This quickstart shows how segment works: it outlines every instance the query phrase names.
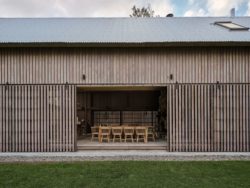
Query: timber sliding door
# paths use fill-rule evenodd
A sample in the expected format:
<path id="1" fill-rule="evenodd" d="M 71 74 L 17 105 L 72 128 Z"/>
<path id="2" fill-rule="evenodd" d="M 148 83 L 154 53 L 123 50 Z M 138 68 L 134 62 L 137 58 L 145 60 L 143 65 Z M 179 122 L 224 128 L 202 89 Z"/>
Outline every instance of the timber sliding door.
<path id="1" fill-rule="evenodd" d="M 76 91 L 75 86 L 67 85 L 0 85 L 0 152 L 48 152 L 71 151 L 75 151 L 75 95 Z"/>
<path id="2" fill-rule="evenodd" d="M 246 152 L 250 151 L 250 84 L 175 84 L 167 86 L 167 93 L 168 97 L 167 104 L 167 125 L 168 145 L 169 151 L 175 151 L 204 152 L 208 151 L 229 152 Z"/>

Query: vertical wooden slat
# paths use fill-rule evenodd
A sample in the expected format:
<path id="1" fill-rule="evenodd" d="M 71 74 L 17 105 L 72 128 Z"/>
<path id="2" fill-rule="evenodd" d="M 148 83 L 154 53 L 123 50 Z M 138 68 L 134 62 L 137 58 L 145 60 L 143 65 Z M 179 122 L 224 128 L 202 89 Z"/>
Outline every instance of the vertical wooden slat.
<path id="1" fill-rule="evenodd" d="M 31 86 L 27 86 L 28 91 L 27 95 L 28 99 L 28 116 L 30 120 L 29 121 L 29 127 L 30 131 L 29 135 L 31 142 L 29 145 L 30 151 L 36 152 L 36 113 L 36 94 L 36 87 Z"/>
<path id="2" fill-rule="evenodd" d="M 44 152 L 44 97 L 43 92 L 43 88 L 42 84 L 39 88 L 40 102 L 40 111 L 39 109 L 40 121 L 39 119 L 40 123 L 40 151 L 43 152 Z"/>
<path id="3" fill-rule="evenodd" d="M 66 139 L 66 102 L 65 98 L 66 94 L 65 86 L 61 86 L 63 90 L 62 91 L 62 109 L 63 123 L 62 128 L 63 126 L 63 134 L 62 132 L 63 136 L 63 146 L 64 144 L 63 150 L 66 151 L 67 144 Z"/>
<path id="4" fill-rule="evenodd" d="M 245 101 L 245 85 L 242 85 L 242 98 L 241 102 L 242 106 L 241 104 L 242 115 L 241 118 L 242 116 L 241 123 L 241 145 L 242 143 L 241 151 L 244 152 L 245 150 L 245 123 L 246 125 L 245 120 L 245 104 L 246 106 Z"/>
<path id="5" fill-rule="evenodd" d="M 232 98 L 232 106 L 233 104 L 232 109 L 233 119 L 233 123 L 232 128 L 233 126 L 232 130 L 233 136 L 232 138 L 233 142 L 233 151 L 236 151 L 237 150 L 236 143 L 236 123 L 237 125 L 236 117 L 237 117 L 236 115 L 237 111 L 236 113 L 236 108 L 235 108 L 237 103 L 236 102 L 236 90 L 233 84 L 232 87 L 232 91 L 233 89 Z"/>
<path id="6" fill-rule="evenodd" d="M 25 151 L 25 126 L 26 122 L 25 117 L 25 90 L 24 86 L 20 86 L 19 89 L 19 95 L 20 99 L 19 104 L 20 109 L 19 110 L 19 132 L 20 130 L 19 137 L 19 151 Z"/>
<path id="7" fill-rule="evenodd" d="M 239 127 L 240 123 L 240 110 L 239 105 L 240 99 L 240 95 L 239 90 L 240 92 L 238 85 L 234 85 L 236 90 L 236 98 L 235 96 L 236 104 L 235 108 L 236 118 L 236 151 L 239 151 L 239 131 L 240 125 Z"/>
<path id="8" fill-rule="evenodd" d="M 224 122 L 225 119 L 224 118 L 225 109 L 224 102 L 225 95 L 224 94 L 224 86 L 225 85 L 221 84 L 220 89 L 220 151 L 224 151 L 224 133 L 225 129 Z"/>
<path id="9" fill-rule="evenodd" d="M 189 139 L 189 133 L 188 135 L 189 129 L 189 125 L 188 127 L 189 123 L 189 88 L 187 85 L 185 88 L 185 94 L 186 92 L 185 99 L 185 118 L 186 116 L 185 123 L 185 151 L 188 151 Z"/>
<path id="10" fill-rule="evenodd" d="M 202 150 L 202 135 L 203 125 L 204 127 L 202 120 L 203 122 L 203 113 L 202 104 L 203 100 L 202 91 L 202 86 L 200 83 L 198 86 L 198 100 L 197 98 L 198 102 L 198 151 L 201 152 Z"/>
<path id="11" fill-rule="evenodd" d="M 205 141 L 205 137 L 204 133 L 205 133 L 206 126 L 205 119 L 206 121 L 205 114 L 205 98 L 206 96 L 204 91 L 205 85 L 201 85 L 201 125 L 202 123 L 201 130 L 201 151 L 205 151 L 205 145 L 206 147 Z"/>
<path id="12" fill-rule="evenodd" d="M 8 118 L 9 120 L 8 129 L 9 129 L 8 133 L 9 151 L 10 153 L 12 150 L 12 143 L 13 139 L 12 141 L 13 135 L 13 109 L 12 111 L 13 107 L 13 86 L 9 86 L 9 92 L 10 90 L 9 95 L 9 114 Z"/>
<path id="13" fill-rule="evenodd" d="M 246 151 L 249 152 L 250 150 L 250 109 L 249 111 L 250 105 L 250 98 L 249 93 L 250 95 L 249 91 L 250 93 L 250 86 L 248 83 L 246 86 L 246 109 L 245 107 L 246 111 Z"/>
<path id="14" fill-rule="evenodd" d="M 220 138 L 220 134 L 221 120 L 220 115 L 221 117 L 221 106 L 220 102 L 221 104 L 220 94 L 221 90 L 221 86 L 219 85 L 220 86 L 216 86 L 216 140 L 217 144 L 216 147 L 217 145 L 216 151 L 220 151 L 220 143 L 221 145 Z"/>
<path id="15" fill-rule="evenodd" d="M 211 150 L 209 151 L 215 151 L 214 146 L 214 125 L 215 127 L 214 123 L 215 124 L 214 120 L 215 116 L 215 107 L 214 109 L 215 103 L 214 105 L 215 101 L 214 89 L 214 85 L 210 85 L 210 91 L 209 89 L 210 97 L 210 119 L 209 117 L 210 123 L 210 146 Z"/>
<path id="16" fill-rule="evenodd" d="M 72 127 L 73 123 L 72 120 L 72 116 L 71 112 L 73 111 L 72 106 L 72 86 L 69 86 L 68 89 L 68 93 L 69 93 L 68 97 L 67 101 L 68 99 L 68 128 L 69 126 L 68 131 L 68 140 L 69 150 L 67 151 L 72 151 L 73 147 L 72 149 L 72 134 L 73 132 Z"/>
<path id="17" fill-rule="evenodd" d="M 59 86 L 58 90 L 58 94 L 59 108 L 58 106 L 59 110 L 58 108 L 59 118 L 58 122 L 59 124 L 59 142 L 60 146 L 59 147 L 59 151 L 62 152 L 63 150 L 63 141 L 62 137 L 63 131 L 63 127 L 62 112 L 62 107 L 63 109 L 62 102 L 62 86 Z"/>
<path id="18" fill-rule="evenodd" d="M 6 103 L 5 112 L 6 110 L 5 116 L 6 120 L 5 129 L 6 133 L 5 134 L 5 140 L 6 144 L 5 145 L 7 153 L 9 150 L 9 122 L 10 124 L 9 119 L 9 113 L 10 115 L 9 111 L 10 99 L 9 100 L 10 96 L 10 86 L 7 86 L 6 94 L 5 101 L 6 99 Z"/>
<path id="19" fill-rule="evenodd" d="M 37 93 L 36 100 L 38 101 L 37 104 L 37 151 L 41 152 L 41 147 L 42 143 L 41 142 L 42 132 L 41 125 L 42 127 L 41 116 L 41 112 L 42 108 L 41 103 L 41 96 L 40 94 L 41 88 L 40 84 L 37 88 Z"/>
<path id="20" fill-rule="evenodd" d="M 46 86 L 45 88 L 46 92 L 45 90 L 46 99 L 45 97 L 46 105 L 46 135 L 45 133 L 46 137 L 46 151 L 49 152 L 50 150 L 50 117 L 51 119 L 50 114 L 50 95 L 49 86 Z"/>
<path id="21" fill-rule="evenodd" d="M 188 110 L 189 113 L 188 114 L 189 119 L 188 123 L 189 121 L 188 130 L 189 137 L 188 142 L 188 151 L 192 151 L 192 130 L 193 118 L 192 120 L 193 112 L 193 108 L 192 103 L 193 99 L 192 94 L 192 85 L 189 85 L 188 90 L 189 90 L 188 95 L 189 95 L 188 98 L 189 109 Z"/>
<path id="22" fill-rule="evenodd" d="M 76 151 L 77 147 L 77 136 L 76 138 L 77 132 L 77 118 L 76 120 L 77 114 L 76 115 L 77 107 L 77 99 L 76 94 L 77 96 L 76 88 L 77 87 L 73 86 L 72 102 L 72 116 L 73 118 L 72 123 L 73 121 L 72 130 L 72 151 Z"/>
<path id="23" fill-rule="evenodd" d="M 175 132 L 176 130 L 175 139 L 175 147 L 176 151 L 179 151 L 179 133 L 180 135 L 179 130 L 179 122 L 180 124 L 179 111 L 180 106 L 179 103 L 179 95 L 180 89 L 178 85 L 176 83 L 176 91 L 175 89 L 176 93 L 175 98 L 176 105 L 175 109 L 176 107 L 175 120 Z"/>
<path id="24" fill-rule="evenodd" d="M 59 136 L 60 132 L 60 127 L 58 126 L 60 126 L 59 122 L 60 124 L 59 116 L 59 112 L 60 114 L 59 109 L 60 109 L 59 104 L 59 87 L 61 86 L 56 86 L 56 91 L 55 89 L 56 97 L 56 102 L 55 100 L 56 105 L 55 103 L 56 109 L 56 139 L 55 137 L 56 141 L 56 151 L 60 151 L 60 142 L 59 138 L 60 140 L 60 134 Z"/>
<path id="25" fill-rule="evenodd" d="M 178 145 L 178 151 L 182 151 L 182 141 L 181 143 L 182 135 L 182 124 L 183 120 L 182 111 L 182 86 L 180 86 L 182 85 L 178 86 L 178 111 L 177 110 L 178 117 L 177 115 L 178 123 L 178 136 L 177 140 L 179 141 L 177 141 Z"/>
<path id="26" fill-rule="evenodd" d="M 243 130 L 242 127 L 243 129 L 242 123 L 243 117 L 243 113 L 242 109 L 243 105 L 242 101 L 243 97 L 242 92 L 242 85 L 239 85 L 239 111 L 238 109 L 239 113 L 239 126 L 238 130 L 239 128 L 238 139 L 238 145 L 239 143 L 238 151 L 242 151 L 242 145 L 243 133 L 242 135 Z"/>
<path id="27" fill-rule="evenodd" d="M 52 86 L 51 88 L 52 92 L 52 103 L 51 101 L 52 109 L 52 134 L 51 132 L 52 138 L 51 137 L 52 144 L 52 150 L 53 152 L 56 151 L 56 122 L 57 124 L 56 119 L 56 86 Z M 66 74 L 65 75 L 66 77 Z"/>
<path id="28" fill-rule="evenodd" d="M 227 151 L 227 142 L 228 144 L 227 139 L 228 125 L 227 110 L 228 112 L 227 99 L 227 85 L 223 85 L 223 100 L 222 98 L 223 102 L 223 121 L 224 125 L 223 123 L 224 130 L 223 132 L 224 132 L 223 140 L 224 144 L 223 147 L 224 145 L 224 150 L 222 151 Z"/>
<path id="29" fill-rule="evenodd" d="M 49 133 L 48 133 L 49 135 L 49 151 L 52 152 L 53 150 L 53 122 L 54 124 L 53 119 L 53 87 L 51 86 L 49 86 L 48 90 L 49 88 L 49 131 L 48 129 Z"/>
<path id="30" fill-rule="evenodd" d="M 2 146 L 3 142 L 3 116 L 2 118 L 3 110 L 3 86 L 0 85 L 0 152 L 3 152 L 3 144 Z M 0 78 L 1 80 L 1 75 Z"/>
<path id="31" fill-rule="evenodd" d="M 177 107 L 176 102 L 176 89 L 177 91 L 176 85 L 171 86 L 173 87 L 173 107 L 172 105 L 173 109 L 173 131 L 172 129 L 173 135 L 173 143 L 172 141 L 173 146 L 172 151 L 176 151 L 176 131 L 177 133 L 176 128 L 176 105 Z"/>
<path id="32" fill-rule="evenodd" d="M 31 87 L 29 86 L 27 86 L 27 101 L 26 99 L 27 107 L 27 119 L 24 119 L 24 124 L 28 125 L 27 126 L 27 146 L 28 144 L 27 148 L 29 148 L 26 150 L 31 151 L 32 139 L 31 140 L 32 135 L 33 135 L 31 130 L 32 130 L 31 128 L 33 125 L 31 121 L 32 120 L 32 116 L 31 113 L 33 112 L 32 105 L 33 107 L 32 103 L 33 99 L 32 101 L 33 96 L 31 94 Z"/>
<path id="33" fill-rule="evenodd" d="M 192 132 L 191 130 L 192 138 L 191 143 L 192 147 L 191 151 L 195 151 L 195 99 L 196 101 L 195 96 L 195 85 L 191 85 L 192 87 L 192 92 L 191 90 L 192 94 L 192 129 L 191 127 Z"/>
<path id="34" fill-rule="evenodd" d="M 47 128 L 47 107 L 46 109 L 47 105 L 46 106 L 47 102 L 46 87 L 47 86 L 42 86 L 42 90 L 43 98 L 42 96 L 43 108 L 43 117 L 42 115 L 43 119 L 43 151 L 46 152 L 47 150 L 47 141 L 46 137 L 47 133 L 46 134 Z"/>
<path id="35" fill-rule="evenodd" d="M 206 90 L 207 96 L 207 100 L 206 98 L 207 104 L 207 151 L 211 151 L 211 130 L 210 132 L 211 128 L 211 120 L 210 122 L 211 116 L 211 107 L 210 105 L 211 101 L 211 97 L 210 92 L 211 88 L 210 85 L 207 85 L 207 92 Z"/>
<path id="36" fill-rule="evenodd" d="M 19 85 L 18 90 L 18 139 L 17 150 L 18 152 L 21 151 L 22 136 L 21 131 L 22 133 L 22 113 L 21 115 L 22 109 L 22 89 Z"/>
<path id="37" fill-rule="evenodd" d="M 233 86 L 231 85 L 229 85 L 229 93 L 230 99 L 229 97 L 230 107 L 230 114 L 229 112 L 230 116 L 229 114 L 230 120 L 230 151 L 231 151 L 235 150 L 233 148 L 233 126 L 234 124 L 233 119 L 234 121 L 233 112 L 233 105 L 234 107 L 233 98 L 234 97 L 233 93 L 234 95 L 233 90 Z"/>
<path id="38" fill-rule="evenodd" d="M 217 130 L 218 124 L 218 102 L 217 104 L 218 100 L 217 91 L 217 87 L 215 84 L 213 89 L 214 93 L 214 108 L 213 123 L 214 123 L 213 126 L 213 133 L 212 131 L 213 137 L 213 141 L 214 151 L 218 151 L 218 128 Z"/>
<path id="39" fill-rule="evenodd" d="M 6 135 L 5 137 L 6 133 L 6 128 L 5 130 L 6 124 L 6 87 L 8 86 L 3 86 L 2 97 L 2 103 L 3 101 L 2 106 L 3 104 L 2 111 L 3 126 L 1 127 L 3 127 L 2 132 L 3 130 L 2 140 L 3 144 L 2 145 L 2 150 L 5 151 L 6 151 Z"/>
<path id="40" fill-rule="evenodd" d="M 199 114 L 198 107 L 198 96 L 199 98 L 198 93 L 198 85 L 193 86 L 195 87 L 194 93 L 195 99 L 194 97 L 195 101 L 195 107 L 194 105 L 195 111 L 195 118 L 194 133 L 194 145 L 195 151 L 198 151 L 198 125 L 199 127 L 198 123 L 198 119 L 199 121 L 198 116 L 198 112 Z"/>
<path id="41" fill-rule="evenodd" d="M 168 150 L 171 151 L 172 151 L 172 146 L 173 148 L 172 142 L 172 138 L 173 134 L 172 130 L 173 122 L 173 88 L 171 84 L 168 88 L 170 89 L 168 90 L 169 96 L 169 100 L 168 104 L 169 114 L 169 126 L 168 124 L 169 129 L 167 130 L 168 134 L 169 145 Z"/>
<path id="42" fill-rule="evenodd" d="M 68 121 L 69 122 L 68 114 L 69 108 L 68 110 L 69 106 L 69 102 L 68 104 L 69 100 L 68 102 L 69 96 L 69 88 L 66 84 L 65 89 L 65 125 L 66 129 L 65 127 L 66 139 L 66 151 L 69 151 L 69 125 Z"/>
<path id="43" fill-rule="evenodd" d="M 249 110 L 250 106 L 250 85 L 248 84 L 246 88 L 246 146 L 247 144 L 246 149 L 246 151 L 249 152 L 250 150 L 250 108 Z"/>
<path id="44" fill-rule="evenodd" d="M 227 126 L 226 136 L 227 140 L 226 138 L 227 146 L 227 151 L 230 151 L 230 90 L 229 85 L 226 85 L 226 92 L 225 90 L 226 96 L 226 128 Z"/>
<path id="45" fill-rule="evenodd" d="M 15 85 L 11 86 L 11 116 L 10 114 L 11 122 L 11 127 L 10 136 L 11 146 L 10 150 L 11 152 L 15 152 L 15 138 L 16 134 L 15 129 L 15 86 L 13 86 Z"/>

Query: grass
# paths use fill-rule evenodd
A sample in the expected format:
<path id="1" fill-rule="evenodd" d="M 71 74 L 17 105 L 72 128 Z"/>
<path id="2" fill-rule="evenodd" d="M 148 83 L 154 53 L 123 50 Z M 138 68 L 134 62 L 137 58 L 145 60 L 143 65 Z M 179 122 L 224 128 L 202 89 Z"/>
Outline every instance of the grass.
<path id="1" fill-rule="evenodd" d="M 153 161 L 106 161 L 104 162 L 88 162 L 66 163 L 36 163 L 0 164 L 0 187 L 26 187 L 24 188 L 35 187 L 37 188 L 42 187 L 86 187 L 90 188 L 99 187 L 105 188 L 106 187 L 111 187 L 119 188 L 126 187 L 130 188 L 135 187 L 140 187 L 144 188 L 151 187 L 155 188 L 160 187 L 209 187 L 218 188 L 243 187 L 250 187 L 250 161 L 234 161 L 202 162 L 175 162 Z"/>

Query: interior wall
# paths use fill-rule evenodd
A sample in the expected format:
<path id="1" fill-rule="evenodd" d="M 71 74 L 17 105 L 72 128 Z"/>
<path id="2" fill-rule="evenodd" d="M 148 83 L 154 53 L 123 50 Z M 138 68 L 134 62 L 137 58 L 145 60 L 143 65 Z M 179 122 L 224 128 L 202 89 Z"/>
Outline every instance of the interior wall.
<path id="1" fill-rule="evenodd" d="M 92 126 L 96 123 L 100 123 L 100 120 L 102 123 L 117 124 L 121 124 L 125 123 L 130 124 L 145 124 L 156 125 L 158 122 L 157 118 L 159 106 L 159 97 L 161 93 L 160 90 L 144 91 L 86 91 L 78 90 L 77 97 L 77 112 L 78 118 L 86 123 L 88 127 Z M 87 133 L 90 128 L 86 128 Z"/>

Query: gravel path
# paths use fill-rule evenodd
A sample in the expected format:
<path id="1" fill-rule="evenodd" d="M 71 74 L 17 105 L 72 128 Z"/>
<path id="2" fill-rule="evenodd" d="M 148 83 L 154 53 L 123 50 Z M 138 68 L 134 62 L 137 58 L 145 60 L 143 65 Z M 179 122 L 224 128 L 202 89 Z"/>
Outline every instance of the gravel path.
<path id="1" fill-rule="evenodd" d="M 250 160 L 250 152 L 246 153 L 225 153 L 221 152 L 216 153 L 212 152 L 208 153 L 196 152 L 177 152 L 155 151 L 133 151 L 87 151 L 64 153 L 0 153 L 0 163 L 19 162 L 58 162 L 63 161 L 67 162 L 80 161 L 106 161 L 129 160 L 150 160 L 155 161 L 153 160 L 172 161 L 209 161 L 232 160 Z"/>

